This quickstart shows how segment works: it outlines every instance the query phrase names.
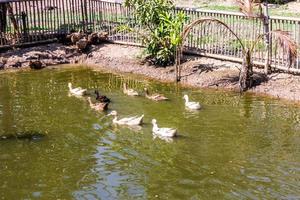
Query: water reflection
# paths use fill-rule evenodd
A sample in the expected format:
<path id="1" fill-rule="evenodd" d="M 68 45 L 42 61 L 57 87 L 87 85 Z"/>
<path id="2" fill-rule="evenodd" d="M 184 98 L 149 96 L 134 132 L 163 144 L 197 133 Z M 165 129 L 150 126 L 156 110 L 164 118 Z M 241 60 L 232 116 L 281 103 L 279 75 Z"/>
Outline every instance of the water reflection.
<path id="1" fill-rule="evenodd" d="M 0 137 L 0 141 L 3 140 L 23 140 L 36 141 L 40 141 L 47 135 L 39 132 L 32 131 L 28 131 L 26 132 L 21 132 L 9 134 L 2 134 Z"/>
<path id="2" fill-rule="evenodd" d="M 172 85 L 162 85 L 157 83 L 97 72 L 83 68 L 82 69 L 48 70 L 0 75 L 0 136 L 6 139 L 0 139 L 0 195 L 2 199 L 31 199 L 35 198 L 50 199 L 191 199 L 278 199 L 299 198 L 299 178 L 300 160 L 299 155 L 300 129 L 299 125 L 300 108 L 285 105 L 278 101 L 248 95 L 211 91 L 188 90 Z M 68 97 L 68 81 L 94 92 L 96 88 L 101 93 L 107 95 L 113 100 L 110 106 L 112 110 L 116 110 L 122 115 L 130 115 L 145 114 L 145 124 L 136 130 L 125 126 L 114 126 L 105 113 L 98 113 L 91 110 L 86 102 L 74 97 Z M 162 93 L 169 97 L 171 101 L 158 103 L 142 97 L 132 98 L 122 94 L 122 85 L 125 81 L 130 87 L 142 92 L 145 86 L 152 91 Z M 175 138 L 172 142 L 157 138 L 153 140 L 151 120 L 155 118 L 168 127 L 176 127 L 182 137 Z M 182 94 L 187 94 L 203 105 L 203 109 L 196 112 L 185 111 Z M 14 133 L 23 133 L 25 140 Z M 37 142 L 27 142 L 37 138 Z M 47 137 L 39 137 L 41 133 Z"/>

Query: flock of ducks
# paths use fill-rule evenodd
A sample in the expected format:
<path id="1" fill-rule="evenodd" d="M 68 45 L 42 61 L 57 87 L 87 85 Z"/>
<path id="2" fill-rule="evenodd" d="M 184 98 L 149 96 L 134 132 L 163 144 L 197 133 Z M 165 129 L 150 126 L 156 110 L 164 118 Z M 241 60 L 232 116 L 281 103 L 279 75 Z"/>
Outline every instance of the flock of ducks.
<path id="1" fill-rule="evenodd" d="M 119 119 L 117 111 L 113 110 L 106 116 L 112 116 L 114 117 L 112 121 L 115 124 L 131 126 L 138 126 L 143 124 L 144 115 L 124 118 Z M 152 119 L 152 124 L 153 128 L 152 129 L 153 135 L 163 139 L 172 138 L 177 136 L 177 129 L 173 128 L 159 128 L 156 119 Z M 100 95 L 98 91 L 95 91 L 96 98 L 97 102 L 93 104 L 91 97 L 87 97 L 87 100 L 91 108 L 98 112 L 102 111 L 107 110 L 110 102 L 110 99 L 103 95 Z M 72 83 L 68 83 L 68 86 L 70 94 L 75 96 L 80 97 L 87 95 L 87 90 L 80 87 L 74 88 L 72 87 Z M 165 101 L 169 99 L 161 94 L 150 94 L 147 88 L 144 88 L 145 96 L 148 99 L 155 101 Z M 185 101 L 185 105 L 186 109 L 193 110 L 198 110 L 202 108 L 199 102 L 193 102 L 189 101 L 188 95 L 184 95 L 183 98 Z M 140 94 L 135 90 L 128 87 L 125 82 L 123 85 L 123 93 L 129 96 L 139 96 Z"/>

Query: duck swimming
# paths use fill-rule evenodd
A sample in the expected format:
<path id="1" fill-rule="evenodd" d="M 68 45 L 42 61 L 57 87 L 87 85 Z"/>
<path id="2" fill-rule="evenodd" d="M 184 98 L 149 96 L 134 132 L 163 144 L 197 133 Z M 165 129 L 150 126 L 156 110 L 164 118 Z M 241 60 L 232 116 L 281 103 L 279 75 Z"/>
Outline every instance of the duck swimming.
<path id="1" fill-rule="evenodd" d="M 131 96 L 139 96 L 138 92 L 134 91 L 136 90 L 131 89 L 130 90 L 125 82 L 123 85 L 123 93 L 128 95 Z"/>
<path id="2" fill-rule="evenodd" d="M 112 115 L 113 117 L 114 115 L 113 123 L 116 124 L 122 125 L 135 126 L 141 125 L 143 122 L 144 115 L 131 117 L 126 118 L 118 119 L 118 115 L 117 111 L 112 111 L 108 116 Z"/>
<path id="3" fill-rule="evenodd" d="M 185 107 L 191 110 L 197 110 L 201 109 L 201 106 L 199 102 L 190 102 L 189 99 L 188 95 L 184 95 L 183 98 L 184 100 L 185 98 Z"/>
<path id="4" fill-rule="evenodd" d="M 95 90 L 96 97 L 96 101 L 97 100 L 103 103 L 110 103 L 111 102 L 109 98 L 103 95 L 100 95 L 98 90 Z"/>
<path id="5" fill-rule="evenodd" d="M 159 128 L 157 124 L 157 120 L 156 119 L 152 119 L 152 123 L 153 127 L 152 129 L 153 135 L 155 135 L 165 138 L 169 138 L 176 137 L 177 135 L 177 130 L 172 128 Z"/>
<path id="6" fill-rule="evenodd" d="M 109 103 L 100 102 L 96 103 L 92 103 L 91 98 L 91 97 L 86 98 L 88 99 L 89 104 L 91 108 L 97 111 L 102 111 L 107 110 Z"/>
<path id="7" fill-rule="evenodd" d="M 82 87 L 72 88 L 72 83 L 68 83 L 69 90 L 71 94 L 78 96 L 81 96 L 86 95 L 87 90 L 85 89 L 80 88 Z"/>
<path id="8" fill-rule="evenodd" d="M 149 100 L 159 101 L 163 101 L 168 100 L 168 98 L 160 94 L 154 94 L 150 95 L 148 89 L 146 88 L 144 88 L 146 98 L 151 99 Z"/>

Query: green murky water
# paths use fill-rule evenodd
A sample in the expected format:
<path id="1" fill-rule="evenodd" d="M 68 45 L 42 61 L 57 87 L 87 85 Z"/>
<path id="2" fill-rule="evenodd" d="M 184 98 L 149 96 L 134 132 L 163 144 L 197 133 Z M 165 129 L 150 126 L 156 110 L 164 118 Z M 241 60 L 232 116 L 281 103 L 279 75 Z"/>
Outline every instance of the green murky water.
<path id="1" fill-rule="evenodd" d="M 300 199 L 300 109 L 275 100 L 247 95 L 243 96 L 233 93 L 184 89 L 177 88 L 173 85 L 164 85 L 157 83 L 97 72 L 85 68 L 75 69 L 49 70 L 30 72 L 8 73 L 0 75 L 0 135 L 8 137 L 0 140 L 0 199 L 211 199 Z M 112 125 L 111 118 L 106 117 L 104 113 L 96 113 L 90 109 L 85 100 L 68 96 L 67 82 L 90 89 L 97 88 L 112 99 L 111 109 L 118 110 L 121 116 L 137 114 L 145 114 L 145 124 L 140 131 Z M 152 90 L 166 94 L 172 100 L 158 104 L 142 97 L 127 97 L 122 94 L 121 85 L 125 80 L 131 87 L 141 91 L 146 86 Z M 150 120 L 155 117 L 161 126 L 178 128 L 181 136 L 170 143 L 152 137 Z M 189 94 L 193 99 L 201 102 L 204 108 L 198 112 L 189 112 L 184 109 L 182 95 Z"/>

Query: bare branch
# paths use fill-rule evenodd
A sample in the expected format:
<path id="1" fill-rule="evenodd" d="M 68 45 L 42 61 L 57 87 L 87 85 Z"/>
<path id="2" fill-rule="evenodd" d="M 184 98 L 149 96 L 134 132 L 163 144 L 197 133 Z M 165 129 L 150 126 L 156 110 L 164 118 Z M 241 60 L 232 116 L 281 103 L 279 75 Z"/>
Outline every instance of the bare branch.
<path id="1" fill-rule="evenodd" d="M 182 37 L 182 41 L 185 41 L 191 29 L 196 26 L 201 24 L 208 23 L 208 25 L 214 23 L 225 28 L 227 30 L 237 39 L 243 50 L 244 51 L 245 51 L 245 47 L 242 41 L 232 29 L 225 23 L 220 20 L 219 20 L 215 18 L 201 18 L 203 19 L 196 20 L 193 22 L 187 25 L 184 29 L 181 36 Z M 182 45 L 183 47 L 183 44 Z"/>

